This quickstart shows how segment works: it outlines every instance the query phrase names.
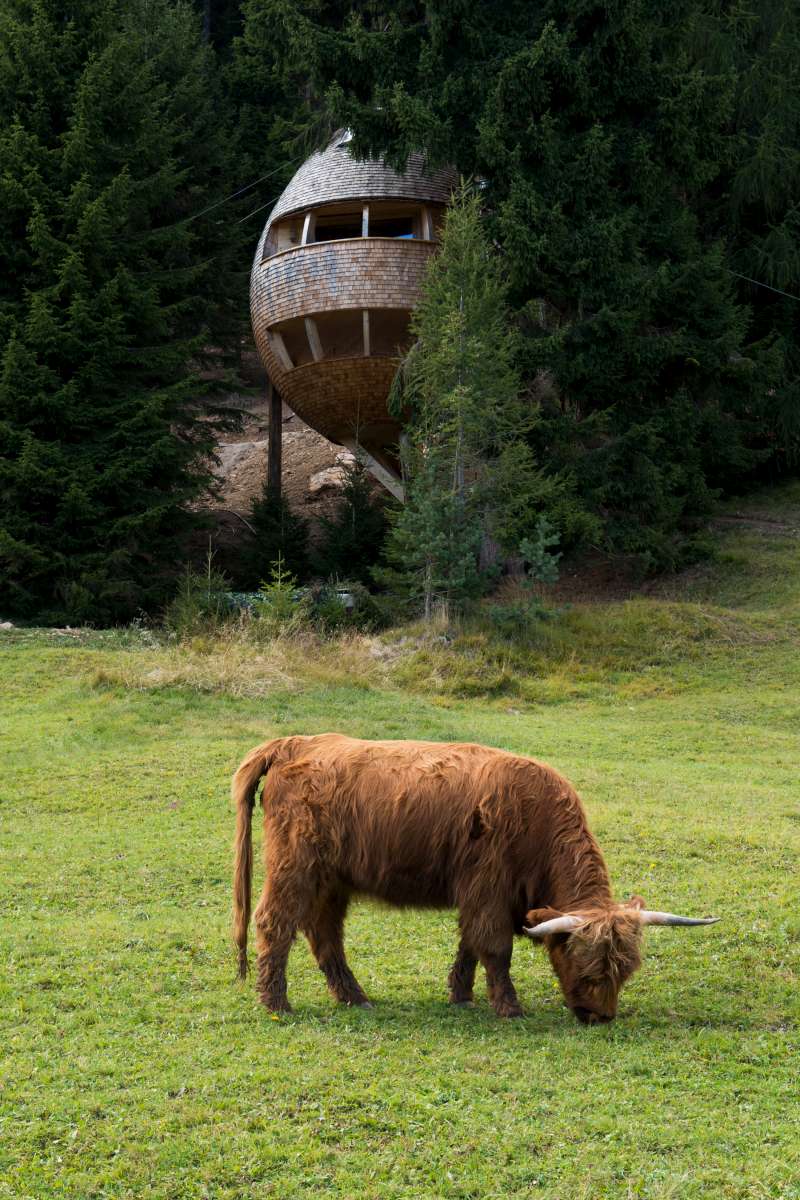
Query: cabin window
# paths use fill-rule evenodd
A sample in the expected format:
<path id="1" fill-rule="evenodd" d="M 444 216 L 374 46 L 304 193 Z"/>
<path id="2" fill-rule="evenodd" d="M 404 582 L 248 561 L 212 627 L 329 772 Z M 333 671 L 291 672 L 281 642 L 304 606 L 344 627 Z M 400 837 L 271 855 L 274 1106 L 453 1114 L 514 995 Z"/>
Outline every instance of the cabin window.
<path id="1" fill-rule="evenodd" d="M 362 212 L 360 208 L 346 213 L 327 213 L 323 210 L 316 214 L 316 229 L 313 237 L 308 240 L 318 242 L 362 237 Z"/>
<path id="2" fill-rule="evenodd" d="M 363 353 L 363 321 L 361 309 L 345 309 L 343 310 L 316 314 L 315 319 L 325 358 L 360 357 Z"/>
<path id="3" fill-rule="evenodd" d="M 287 352 L 292 361 L 293 366 L 300 366 L 314 361 L 306 330 L 304 319 L 300 317 L 282 322 L 274 328 L 280 334 Z"/>
<path id="4" fill-rule="evenodd" d="M 297 218 L 290 218 L 285 220 L 279 220 L 271 227 L 263 248 L 262 262 L 276 254 L 300 244 L 302 232 L 302 220 Z"/>
<path id="5" fill-rule="evenodd" d="M 409 239 L 419 236 L 415 229 L 417 223 L 412 215 L 383 217 L 370 213 L 369 235 L 373 237 L 380 237 Z"/>

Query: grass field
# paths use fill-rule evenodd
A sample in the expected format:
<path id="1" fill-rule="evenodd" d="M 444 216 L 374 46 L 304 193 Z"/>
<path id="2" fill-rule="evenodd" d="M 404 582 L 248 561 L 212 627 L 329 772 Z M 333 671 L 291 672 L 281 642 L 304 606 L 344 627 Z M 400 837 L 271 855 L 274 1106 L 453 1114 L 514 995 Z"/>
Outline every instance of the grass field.
<path id="1" fill-rule="evenodd" d="M 409 1199 L 535 1197 L 563 1200 L 800 1197 L 800 887 L 800 753 L 800 488 L 748 500 L 751 521 L 730 521 L 721 537 L 721 558 L 656 598 L 573 609 L 554 620 L 525 653 L 466 634 L 384 662 L 360 650 L 338 676 L 334 658 L 272 672 L 236 658 L 214 673 L 214 647 L 165 648 L 137 633 L 0 632 L 2 976 L 0 980 L 0 1198 L 134 1198 L 333 1197 Z M 482 995 L 474 1010 L 449 1009 L 445 977 L 455 946 L 455 914 L 399 912 L 360 903 L 348 922 L 349 958 L 376 1008 L 356 1011 L 336 1008 L 304 943 L 297 943 L 288 965 L 293 1014 L 276 1019 L 257 1006 L 252 984 L 236 985 L 229 941 L 230 773 L 250 746 L 276 733 L 335 729 L 366 736 L 477 740 L 546 758 L 578 784 L 620 895 L 640 891 L 651 906 L 725 918 L 710 929 L 649 931 L 643 968 L 623 993 L 616 1023 L 582 1028 L 565 1009 L 542 951 L 519 943 L 512 969 L 527 1016 L 513 1023 L 496 1020 Z M 174 673 L 180 655 L 203 670 Z"/>

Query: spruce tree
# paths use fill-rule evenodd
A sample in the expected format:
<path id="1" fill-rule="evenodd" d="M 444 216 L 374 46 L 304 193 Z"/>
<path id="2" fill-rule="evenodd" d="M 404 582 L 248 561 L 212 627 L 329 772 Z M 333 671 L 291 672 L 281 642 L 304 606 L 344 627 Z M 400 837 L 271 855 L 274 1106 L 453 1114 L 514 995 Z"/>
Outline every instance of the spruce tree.
<path id="1" fill-rule="evenodd" d="M 272 567 L 280 559 L 287 571 L 301 580 L 307 577 L 309 570 L 308 541 L 309 532 L 307 523 L 302 516 L 293 512 L 285 496 L 265 484 L 262 494 L 254 500 L 248 519 L 253 531 L 241 555 L 238 577 L 244 588 L 256 589 L 269 578 Z"/>
<path id="2" fill-rule="evenodd" d="M 375 498 L 372 483 L 363 462 L 356 458 L 345 470 L 342 492 L 333 516 L 320 518 L 320 538 L 314 557 L 314 570 L 325 579 L 335 577 L 342 580 L 358 581 L 366 586 L 372 580 L 372 568 L 379 559 L 387 527 L 387 519 L 384 505 Z"/>
<path id="3" fill-rule="evenodd" d="M 236 276 L 242 238 L 227 212 L 202 213 L 232 187 L 233 147 L 209 51 L 202 46 L 196 14 L 168 0 L 5 0 L 0 17 L 0 579 L 0 610 L 21 618 L 109 621 L 126 618 L 163 600 L 175 575 L 181 535 L 190 520 L 187 505 L 206 485 L 215 424 L 200 401 L 209 386 L 198 374 L 210 346 L 215 359 L 240 336 L 244 315 L 238 298 L 246 273 Z"/>
<path id="4" fill-rule="evenodd" d="M 502 268 L 482 230 L 478 195 L 463 188 L 446 214 L 440 252 L 429 264 L 420 301 L 412 319 L 413 346 L 398 377 L 392 403 L 411 412 L 405 435 L 406 504 L 395 519 L 387 544 L 389 571 L 377 572 L 381 579 L 418 597 L 429 620 L 436 600 L 458 601 L 479 591 L 482 583 L 478 551 L 486 536 L 497 536 L 506 551 L 517 552 L 519 545 L 507 543 L 533 528 L 540 503 L 552 488 L 535 469 L 523 439 L 536 419 L 529 401 L 522 397 L 514 362 L 516 337 L 508 318 Z M 511 467 L 513 490 L 508 486 Z"/>

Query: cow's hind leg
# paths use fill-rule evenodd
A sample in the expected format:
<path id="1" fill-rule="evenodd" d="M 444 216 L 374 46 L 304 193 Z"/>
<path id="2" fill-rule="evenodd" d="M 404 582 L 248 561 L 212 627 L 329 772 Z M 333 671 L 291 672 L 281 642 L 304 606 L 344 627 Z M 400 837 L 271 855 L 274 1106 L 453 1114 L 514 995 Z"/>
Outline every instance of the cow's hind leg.
<path id="1" fill-rule="evenodd" d="M 272 1012 L 292 1011 L 287 998 L 286 967 L 292 943 L 307 914 L 312 902 L 314 881 L 310 875 L 293 871 L 277 871 L 269 875 L 254 915 L 258 956 L 257 963 L 257 988 L 261 1002 Z"/>
<path id="2" fill-rule="evenodd" d="M 454 1004 L 468 1004 L 472 1002 L 474 982 L 477 960 L 476 956 L 461 937 L 456 957 L 449 974 L 448 981 L 450 996 L 450 1002 Z"/>
<path id="3" fill-rule="evenodd" d="M 343 925 L 349 901 L 347 893 L 343 891 L 335 891 L 323 895 L 313 909 L 303 928 L 320 968 L 325 976 L 328 988 L 338 1002 L 353 1006 L 371 1007 L 370 1002 L 355 978 L 346 960 L 343 941 Z"/>

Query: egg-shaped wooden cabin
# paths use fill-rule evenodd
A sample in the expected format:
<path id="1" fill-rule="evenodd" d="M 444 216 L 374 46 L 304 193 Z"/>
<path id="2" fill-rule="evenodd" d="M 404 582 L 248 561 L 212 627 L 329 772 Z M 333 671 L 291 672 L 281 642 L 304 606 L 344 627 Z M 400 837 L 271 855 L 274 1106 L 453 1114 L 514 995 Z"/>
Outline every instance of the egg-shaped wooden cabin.
<path id="1" fill-rule="evenodd" d="M 412 155 L 402 175 L 379 161 L 357 161 L 348 152 L 348 134 L 339 133 L 323 151 L 313 154 L 298 170 L 274 206 L 258 245 L 251 276 L 251 315 L 257 347 L 272 383 L 288 405 L 308 424 L 334 442 L 361 449 L 396 476 L 395 452 L 399 429 L 387 410 L 388 392 L 400 358 L 408 346 L 410 313 L 419 297 L 423 271 L 436 246 L 444 210 L 456 180 L 450 169 L 425 174 L 421 155 Z"/>

